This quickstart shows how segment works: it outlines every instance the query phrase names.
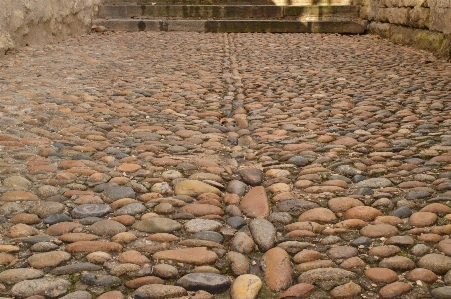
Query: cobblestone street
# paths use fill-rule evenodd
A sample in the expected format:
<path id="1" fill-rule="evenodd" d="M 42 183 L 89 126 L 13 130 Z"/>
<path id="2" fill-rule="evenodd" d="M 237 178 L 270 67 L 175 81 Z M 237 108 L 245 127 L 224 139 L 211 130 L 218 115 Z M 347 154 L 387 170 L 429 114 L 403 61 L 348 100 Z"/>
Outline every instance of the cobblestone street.
<path id="1" fill-rule="evenodd" d="M 451 83 L 451 64 L 426 52 L 398 46 L 372 35 L 358 36 L 291 34 L 219 34 L 141 32 L 92 34 L 41 48 L 24 48 L 0 59 L 0 298 L 118 299 L 123 298 L 263 299 L 280 298 L 451 298 Z"/>

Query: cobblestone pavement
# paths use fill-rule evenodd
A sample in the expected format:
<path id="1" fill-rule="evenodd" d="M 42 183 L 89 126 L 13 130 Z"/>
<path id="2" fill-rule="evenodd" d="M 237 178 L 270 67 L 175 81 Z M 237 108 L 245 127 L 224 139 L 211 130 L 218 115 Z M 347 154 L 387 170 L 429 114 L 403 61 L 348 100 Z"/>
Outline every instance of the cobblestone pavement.
<path id="1" fill-rule="evenodd" d="M 451 298 L 451 64 L 425 53 L 391 44 L 374 36 L 162 33 L 93 34 L 42 48 L 26 48 L 0 60 L 0 148 L 1 295 L 8 298 L 203 298 Z"/>

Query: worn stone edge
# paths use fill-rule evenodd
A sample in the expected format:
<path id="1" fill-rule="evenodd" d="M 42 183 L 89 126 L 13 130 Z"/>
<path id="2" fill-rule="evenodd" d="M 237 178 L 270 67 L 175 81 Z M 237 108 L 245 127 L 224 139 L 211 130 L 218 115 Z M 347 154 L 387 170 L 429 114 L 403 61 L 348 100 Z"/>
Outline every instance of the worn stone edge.
<path id="1" fill-rule="evenodd" d="M 368 26 L 368 33 L 375 34 L 399 44 L 411 46 L 421 50 L 429 51 L 440 57 L 451 61 L 451 34 L 445 34 L 440 32 L 422 29 L 411 28 L 399 25 L 376 22 L 370 22 Z"/>

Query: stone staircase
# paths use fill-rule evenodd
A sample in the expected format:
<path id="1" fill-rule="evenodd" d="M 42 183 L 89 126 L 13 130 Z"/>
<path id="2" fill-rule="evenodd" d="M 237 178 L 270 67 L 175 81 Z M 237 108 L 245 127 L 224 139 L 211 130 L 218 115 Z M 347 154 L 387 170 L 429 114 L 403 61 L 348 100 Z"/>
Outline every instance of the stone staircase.
<path id="1" fill-rule="evenodd" d="M 99 8 L 98 18 L 94 25 L 104 26 L 106 30 L 119 31 L 183 31 L 206 32 L 227 32 L 231 33 L 250 32 L 289 33 L 323 33 L 360 34 L 364 33 L 367 22 L 359 19 L 359 5 L 353 5 L 352 0 L 246 0 L 242 1 L 234 0 L 136 0 L 132 1 L 120 0 L 106 0 Z"/>

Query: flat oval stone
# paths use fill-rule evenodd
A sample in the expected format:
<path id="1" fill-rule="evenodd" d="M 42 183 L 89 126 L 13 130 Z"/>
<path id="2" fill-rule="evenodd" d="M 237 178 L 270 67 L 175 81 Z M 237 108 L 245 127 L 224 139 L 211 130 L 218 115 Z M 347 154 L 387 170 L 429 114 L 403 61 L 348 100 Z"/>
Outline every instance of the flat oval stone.
<path id="1" fill-rule="evenodd" d="M 142 299 L 150 299 L 171 298 L 180 297 L 188 295 L 187 291 L 183 287 L 168 285 L 153 284 L 149 284 L 140 287 L 132 294 L 133 298 Z"/>
<path id="2" fill-rule="evenodd" d="M 406 279 L 413 282 L 420 280 L 426 283 L 431 284 L 437 281 L 438 277 L 435 273 L 427 269 L 421 268 L 416 268 L 411 271 L 406 275 Z"/>
<path id="3" fill-rule="evenodd" d="M 1 196 L 0 201 L 6 202 L 25 201 L 38 201 L 39 199 L 36 195 L 27 191 L 9 191 L 4 193 L 2 197 Z"/>
<path id="4" fill-rule="evenodd" d="M 293 200 L 289 200 L 283 201 L 277 204 L 277 207 L 280 212 L 286 212 L 293 216 L 298 216 L 304 212 L 314 208 L 316 208 L 320 206 L 316 203 L 300 199 L 295 199 Z"/>
<path id="5" fill-rule="evenodd" d="M 136 196 L 135 191 L 130 187 L 116 186 L 112 186 L 114 187 L 109 187 L 104 190 L 102 196 L 102 197 L 106 203 L 111 203 L 119 199 L 124 198 L 135 198 Z"/>
<path id="6" fill-rule="evenodd" d="M 377 283 L 390 283 L 394 282 L 398 280 L 398 276 L 396 272 L 390 269 L 386 268 L 370 268 L 366 270 L 365 271 L 365 276 L 366 276 L 374 282 Z"/>
<path id="7" fill-rule="evenodd" d="M 220 222 L 214 220 L 202 219 L 193 219 L 186 222 L 184 226 L 186 231 L 190 233 L 195 233 L 203 231 L 216 231 L 223 226 Z"/>
<path id="8" fill-rule="evenodd" d="M 59 298 L 61 299 L 92 299 L 92 295 L 89 292 L 85 291 L 76 291 L 71 293 L 70 293 L 62 297 Z M 116 299 L 123 299 L 120 297 L 116 297 L 118 298 L 113 298 Z M 102 295 L 99 297 L 96 298 L 102 299 L 101 296 L 104 296 Z M 103 299 L 113 299 L 111 298 L 106 298 L 104 297 Z"/>
<path id="9" fill-rule="evenodd" d="M 159 276 L 157 277 L 167 278 L 172 279 L 170 278 L 175 278 L 179 276 L 179 272 L 177 268 L 171 265 L 165 264 L 158 264 L 153 267 L 153 268 L 155 275 Z"/>
<path id="10" fill-rule="evenodd" d="M 91 263 L 77 263 L 73 264 L 59 267 L 53 269 L 50 273 L 54 275 L 64 275 L 78 273 L 86 271 L 97 271 L 102 269 L 102 267 Z"/>
<path id="11" fill-rule="evenodd" d="M 400 256 L 395 256 L 393 257 L 389 257 L 382 260 L 379 264 L 380 267 L 392 269 L 392 270 L 404 272 L 404 271 L 411 270 L 415 268 L 415 263 L 410 259 L 406 257 Z"/>
<path id="12" fill-rule="evenodd" d="M 47 202 L 41 202 L 30 210 L 31 213 L 33 213 L 37 215 L 41 218 L 45 218 L 49 216 L 54 214 L 58 214 L 63 212 L 66 206 L 59 202 L 55 202 L 49 201 Z"/>
<path id="13" fill-rule="evenodd" d="M 83 274 L 80 280 L 82 282 L 87 285 L 92 286 L 100 286 L 107 287 L 118 286 L 122 284 L 121 280 L 118 277 L 110 275 L 96 275 L 92 273 L 85 273 L 87 274 Z"/>
<path id="14" fill-rule="evenodd" d="M 384 258 L 393 256 L 401 252 L 401 250 L 398 246 L 392 245 L 386 245 L 384 246 L 378 246 L 371 248 L 368 252 L 369 255 L 378 256 L 376 257 Z"/>
<path id="15" fill-rule="evenodd" d="M 183 180 L 175 185 L 174 190 L 175 194 L 178 195 L 184 195 L 195 196 L 195 197 L 203 193 L 213 193 L 218 195 L 222 195 L 222 192 L 217 188 L 198 180 Z"/>
<path id="16" fill-rule="evenodd" d="M 240 169 L 239 173 L 244 182 L 252 186 L 256 186 L 261 184 L 263 177 L 263 173 L 260 169 L 254 168 L 247 168 L 245 169 Z"/>
<path id="17" fill-rule="evenodd" d="M 119 252 L 122 251 L 123 246 L 119 244 L 114 242 L 92 241 L 78 241 L 80 242 L 75 242 L 70 244 L 66 246 L 66 251 L 70 253 L 90 253 L 98 251 L 111 252 L 111 251 L 115 252 Z"/>
<path id="18" fill-rule="evenodd" d="M 163 285 L 165 281 L 160 278 L 155 276 L 144 276 L 146 277 L 141 277 L 130 280 L 125 283 L 125 287 L 126 286 L 129 288 L 137 289 L 138 288 L 145 285 L 156 284 L 158 284 Z"/>
<path id="19" fill-rule="evenodd" d="M 333 198 L 328 201 L 328 205 L 329 209 L 336 213 L 341 212 L 345 212 L 351 208 L 358 206 L 363 206 L 364 204 L 359 200 L 355 198 L 347 197 L 335 197 L 337 198 Z"/>
<path id="20" fill-rule="evenodd" d="M 258 247 L 261 252 L 265 252 L 274 247 L 276 234 L 276 229 L 273 224 L 265 219 L 253 219 L 249 224 L 250 231 L 254 240 Z"/>
<path id="21" fill-rule="evenodd" d="M 221 293 L 225 291 L 230 287 L 231 283 L 228 277 L 219 274 L 211 273 L 190 273 L 177 280 L 176 285 L 180 286 L 189 291 L 196 291 L 203 290 L 208 292 L 212 294 L 217 294 Z"/>
<path id="22" fill-rule="evenodd" d="M 232 299 L 256 299 L 260 290 L 262 286 L 262 282 L 259 277 L 251 274 L 244 274 L 237 277 L 234 281 L 231 287 L 231 291 L 230 291 Z"/>
<path id="23" fill-rule="evenodd" d="M 183 212 L 189 213 L 197 217 L 200 217 L 208 215 L 223 215 L 224 213 L 223 209 L 215 205 L 207 204 L 188 204 L 179 209 L 180 214 L 181 213 L 185 213 Z"/>
<path id="24" fill-rule="evenodd" d="M 169 218 L 155 217 L 151 217 L 153 218 L 148 218 L 137 222 L 132 225 L 132 228 L 142 232 L 153 233 L 171 233 L 179 229 L 183 226 L 178 222 Z"/>
<path id="25" fill-rule="evenodd" d="M 13 284 L 25 280 L 29 280 L 39 278 L 43 276 L 44 276 L 44 272 L 40 270 L 27 268 L 18 268 L 14 269 L 9 269 L 5 270 L 0 273 L 0 283 Z"/>
<path id="26" fill-rule="evenodd" d="M 374 225 L 368 225 L 360 229 L 360 234 L 364 236 L 372 238 L 389 237 L 394 236 L 398 234 L 398 229 L 394 226 L 387 224 L 378 224 Z"/>
<path id="27" fill-rule="evenodd" d="M 432 253 L 434 254 L 428 254 L 422 257 L 418 262 L 418 266 L 432 271 L 437 274 L 442 275 L 446 274 L 447 272 L 451 270 L 451 258 L 441 254 L 436 254 Z"/>
<path id="28" fill-rule="evenodd" d="M 94 234 L 100 236 L 113 236 L 119 233 L 124 232 L 128 229 L 122 224 L 116 221 L 112 220 L 102 220 L 95 223 L 88 227 L 88 230 Z"/>
<path id="29" fill-rule="evenodd" d="M 389 187 L 393 185 L 393 184 L 389 179 L 383 178 L 371 178 L 358 182 L 355 186 L 358 188 L 378 188 Z"/>
<path id="30" fill-rule="evenodd" d="M 344 213 L 344 217 L 347 219 L 359 219 L 368 222 L 372 221 L 377 218 L 376 217 L 380 216 L 384 216 L 382 212 L 372 207 L 366 206 L 356 206 L 349 209 Z"/>
<path id="31" fill-rule="evenodd" d="M 398 298 L 402 295 L 408 293 L 413 288 L 410 284 L 402 282 L 394 282 L 392 283 L 387 285 L 383 287 L 379 290 L 379 296 L 382 298 L 387 299 Z"/>
<path id="32" fill-rule="evenodd" d="M 306 283 L 299 283 L 287 289 L 286 291 L 282 293 L 280 297 L 281 299 L 286 298 L 308 298 L 309 295 L 314 292 L 315 287 L 314 285 Z"/>
<path id="33" fill-rule="evenodd" d="M 236 233 L 232 240 L 230 247 L 232 251 L 240 252 L 241 253 L 246 254 L 250 253 L 254 249 L 255 243 L 253 239 L 247 234 L 244 232 L 239 231 L 241 232 Z"/>
<path id="34" fill-rule="evenodd" d="M 451 286 L 446 286 L 442 287 L 436 288 L 430 291 L 431 296 L 435 299 L 447 299 L 451 298 Z"/>
<path id="35" fill-rule="evenodd" d="M 35 268 L 40 269 L 48 267 L 53 267 L 57 266 L 63 262 L 67 261 L 71 258 L 71 254 L 68 253 L 63 251 L 53 251 L 51 252 L 47 252 L 34 254 L 27 259 L 28 262 L 30 266 Z"/>
<path id="36" fill-rule="evenodd" d="M 241 200 L 240 206 L 239 206 L 241 210 L 247 217 L 252 218 L 266 218 L 269 214 L 269 208 L 267 195 L 265 190 L 263 186 L 258 186 L 252 188 Z"/>
<path id="37" fill-rule="evenodd" d="M 328 290 L 339 285 L 342 285 L 347 283 L 354 279 L 358 276 L 353 272 L 338 268 L 319 268 L 307 271 L 301 274 L 298 278 L 298 283 L 306 283 L 319 286 Z"/>
<path id="38" fill-rule="evenodd" d="M 172 260 L 185 263 L 197 265 L 211 264 L 215 262 L 219 258 L 215 252 L 207 250 L 205 247 L 195 247 L 193 248 L 185 248 L 170 250 L 161 251 L 157 252 L 152 256 L 153 260 Z"/>
<path id="39" fill-rule="evenodd" d="M 66 233 L 68 234 L 64 234 L 58 237 L 61 241 L 70 243 L 80 241 L 90 241 L 97 240 L 99 237 L 95 235 L 91 234 L 81 233 Z"/>
<path id="40" fill-rule="evenodd" d="M 115 217 L 116 216 L 125 215 L 135 215 L 145 213 L 147 209 L 146 208 L 142 203 L 133 203 L 126 205 L 119 209 L 114 212 Z"/>
<path id="41" fill-rule="evenodd" d="M 298 219 L 299 222 L 308 221 L 323 223 L 330 223 L 335 221 L 336 217 L 334 213 L 330 210 L 325 208 L 314 208 L 312 209 L 307 211 L 301 214 Z"/>
<path id="42" fill-rule="evenodd" d="M 72 210 L 71 214 L 73 218 L 79 219 L 89 217 L 100 217 L 104 216 L 109 213 L 113 212 L 113 210 L 109 205 L 103 204 L 84 204 L 76 207 Z"/>
<path id="43" fill-rule="evenodd" d="M 333 247 L 327 251 L 327 255 L 333 260 L 338 259 L 345 259 L 356 256 L 358 255 L 358 251 L 356 248 L 349 246 L 336 246 L 338 247 Z"/>
<path id="44" fill-rule="evenodd" d="M 244 183 L 238 180 L 233 180 L 228 183 L 226 190 L 229 193 L 236 194 L 240 196 L 243 196 L 245 193 L 247 185 Z"/>
<path id="45" fill-rule="evenodd" d="M 330 293 L 331 297 L 334 298 L 353 298 L 361 294 L 362 292 L 362 288 L 357 284 L 353 282 L 349 282 L 349 283 L 339 286 L 335 287 Z"/>
<path id="46" fill-rule="evenodd" d="M 21 298 L 30 296 L 37 295 L 52 297 L 57 297 L 66 293 L 68 289 L 71 285 L 70 282 L 64 279 L 52 278 L 41 278 L 43 279 L 26 280 L 19 282 L 12 287 L 10 292 L 12 296 Z"/>
<path id="47" fill-rule="evenodd" d="M 265 253 L 262 259 L 262 263 L 264 270 L 264 277 L 266 284 L 271 291 L 276 292 L 287 289 L 288 287 L 292 285 L 292 277 L 293 271 L 291 266 L 290 257 L 286 251 L 279 247 L 274 247 Z"/>
<path id="48" fill-rule="evenodd" d="M 50 216 L 49 216 L 44 219 L 43 220 L 44 223 L 47 224 L 51 225 L 62 222 L 69 222 L 73 219 L 65 214 L 55 214 Z"/>
<path id="49" fill-rule="evenodd" d="M 49 226 L 45 231 L 46 234 L 52 236 L 58 236 L 63 235 L 69 233 L 75 229 L 83 227 L 84 226 L 79 223 L 71 222 L 59 222 L 59 223 Z"/>
<path id="50" fill-rule="evenodd" d="M 413 225 L 417 227 L 424 227 L 431 226 L 437 221 L 438 217 L 435 213 L 429 212 L 416 212 L 411 215 L 409 219 L 409 222 Z"/>

